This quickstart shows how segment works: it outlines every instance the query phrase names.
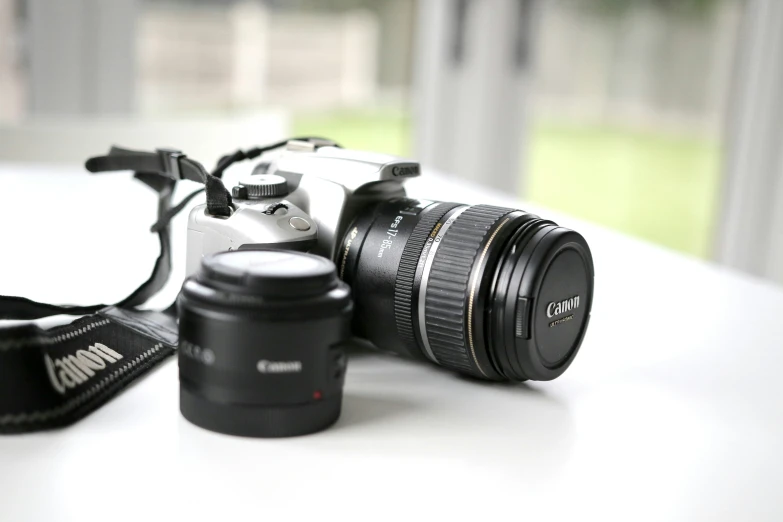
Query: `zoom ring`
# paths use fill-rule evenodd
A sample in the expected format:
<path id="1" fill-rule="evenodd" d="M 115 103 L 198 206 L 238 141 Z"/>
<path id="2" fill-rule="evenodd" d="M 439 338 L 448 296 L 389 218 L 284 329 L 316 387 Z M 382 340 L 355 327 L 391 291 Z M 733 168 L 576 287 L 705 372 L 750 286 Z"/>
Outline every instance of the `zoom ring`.
<path id="1" fill-rule="evenodd" d="M 427 285 L 425 312 L 427 337 L 438 362 L 444 366 L 480 377 L 487 377 L 471 347 L 469 318 L 470 296 L 470 277 L 474 266 L 481 255 L 480 248 L 487 241 L 494 226 L 502 216 L 514 211 L 511 209 L 478 204 L 464 211 L 445 233 L 435 254 Z"/>
<path id="2" fill-rule="evenodd" d="M 397 329 L 400 338 L 408 351 L 412 355 L 421 355 L 421 350 L 418 346 L 414 331 L 413 315 L 414 311 L 413 300 L 415 277 L 421 253 L 429 236 L 440 219 L 452 209 L 460 205 L 453 203 L 438 203 L 428 211 L 425 211 L 414 228 L 402 252 L 396 277 L 394 295 L 394 310 Z"/>

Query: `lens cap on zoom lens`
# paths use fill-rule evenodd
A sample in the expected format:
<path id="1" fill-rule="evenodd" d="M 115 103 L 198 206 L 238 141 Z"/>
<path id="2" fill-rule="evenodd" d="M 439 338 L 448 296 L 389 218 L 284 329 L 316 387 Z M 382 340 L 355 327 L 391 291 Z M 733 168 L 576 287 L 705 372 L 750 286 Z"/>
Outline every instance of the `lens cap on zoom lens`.
<path id="1" fill-rule="evenodd" d="M 341 277 L 352 287 L 355 305 L 354 332 L 383 349 L 429 361 L 460 373 L 488 380 L 552 380 L 565 372 L 577 354 L 589 321 L 593 292 L 593 262 L 588 244 L 580 234 L 530 213 L 511 208 L 399 198 L 380 203 L 373 212 L 365 212 L 348 228 L 339 253 Z"/>
<path id="2" fill-rule="evenodd" d="M 197 275 L 186 280 L 178 299 L 180 322 L 179 366 L 180 370 L 180 408 L 184 417 L 198 426 L 214 431 L 242 436 L 279 437 L 302 435 L 322 430 L 334 423 L 340 415 L 346 361 L 343 346 L 350 338 L 350 319 L 352 308 L 349 287 L 338 279 L 334 264 L 327 259 L 299 252 L 276 250 L 222 252 L 205 258 Z"/>
<path id="3" fill-rule="evenodd" d="M 517 372 L 519 377 L 536 380 L 551 380 L 563 373 L 575 357 L 584 337 L 589 321 L 593 292 L 593 263 L 589 247 L 581 235 L 571 230 L 557 226 L 548 221 L 526 229 L 522 227 L 506 246 L 506 251 L 495 277 L 493 307 L 494 332 L 500 353 Z"/>

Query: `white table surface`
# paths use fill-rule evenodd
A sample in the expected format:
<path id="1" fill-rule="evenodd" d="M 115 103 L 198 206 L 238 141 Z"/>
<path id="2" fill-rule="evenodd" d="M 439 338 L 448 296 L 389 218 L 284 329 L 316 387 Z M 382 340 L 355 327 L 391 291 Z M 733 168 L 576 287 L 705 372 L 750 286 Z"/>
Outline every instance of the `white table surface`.
<path id="1" fill-rule="evenodd" d="M 60 431 L 0 438 L 0 520 L 321 520 L 411 520 L 503 516 L 508 520 L 673 520 L 692 521 L 783 520 L 783 289 L 550 211 L 540 212 L 584 233 L 592 248 L 597 272 L 592 322 L 578 358 L 564 375 L 553 382 L 506 385 L 473 383 L 432 366 L 375 354 L 358 355 L 350 360 L 342 417 L 332 429 L 311 436 L 278 440 L 245 439 L 211 433 L 187 423 L 178 412 L 177 367 L 173 359 L 78 424 Z M 111 302 L 124 296 L 148 275 L 158 245 L 146 229 L 154 214 L 154 194 L 124 173 L 91 177 L 76 168 L 0 164 L 0 292 L 62 302 Z M 530 207 L 501 194 L 432 176 L 409 183 L 411 196 Z M 183 276 L 184 216 L 175 221 L 176 276 L 156 305 L 172 301 Z"/>

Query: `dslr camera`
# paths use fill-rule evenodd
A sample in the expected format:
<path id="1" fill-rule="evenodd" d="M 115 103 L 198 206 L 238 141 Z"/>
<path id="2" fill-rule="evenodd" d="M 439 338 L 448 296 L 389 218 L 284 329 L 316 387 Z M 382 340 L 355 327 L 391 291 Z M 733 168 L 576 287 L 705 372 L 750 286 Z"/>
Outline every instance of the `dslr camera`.
<path id="1" fill-rule="evenodd" d="M 340 279 L 349 285 L 353 300 L 352 333 L 383 350 L 431 362 L 462 374 L 494 381 L 551 380 L 562 374 L 575 358 L 588 326 L 593 294 L 593 263 L 589 247 L 581 234 L 519 209 L 408 198 L 403 185 L 407 179 L 421 175 L 419 163 L 391 156 L 343 149 L 328 142 L 291 140 L 276 156 L 263 157 L 252 173 L 231 189 L 232 210 L 229 216 L 211 216 L 203 204 L 190 211 L 187 234 L 187 273 L 196 274 L 205 255 L 232 250 L 288 250 L 308 252 L 333 261 Z"/>
<path id="2" fill-rule="evenodd" d="M 420 164 L 396 157 L 344 149 L 325 139 L 306 137 L 236 151 L 221 157 L 211 172 L 178 150 L 161 148 L 151 152 L 112 147 L 107 155 L 89 158 L 84 166 L 90 172 L 134 171 L 134 177 L 156 191 L 158 197 L 157 220 L 150 230 L 159 234 L 160 252 L 150 277 L 124 299 L 111 306 L 52 305 L 14 296 L 0 296 L 0 318 L 29 320 L 60 314 L 87 316 L 50 331 L 24 325 L 0 333 L 0 344 L 32 347 L 26 350 L 6 350 L 1 368 L 9 376 L 0 385 L 0 433 L 32 431 L 70 424 L 97 408 L 134 379 L 175 351 L 178 355 L 181 414 L 193 424 L 216 432 L 253 437 L 284 437 L 304 435 L 326 429 L 340 418 L 347 365 L 346 351 L 359 338 L 389 352 L 434 363 L 459 374 L 492 381 L 552 380 L 563 373 L 575 359 L 587 329 L 593 296 L 593 263 L 589 247 L 581 234 L 519 209 L 410 198 L 405 194 L 404 181 L 420 175 Z M 171 219 L 202 191 L 207 202 L 191 209 L 187 227 L 187 277 L 174 305 L 158 313 L 140 308 L 167 282 L 171 267 Z M 253 171 L 228 190 L 221 176 L 234 162 L 261 158 Z M 97 375 L 107 362 L 82 349 L 89 341 L 110 351 L 117 369 Z M 176 182 L 185 179 L 205 184 L 172 207 Z M 44 364 L 31 362 L 30 355 L 44 354 Z M 93 376 L 91 387 L 76 390 Z M 110 338 L 111 349 L 100 343 Z"/>

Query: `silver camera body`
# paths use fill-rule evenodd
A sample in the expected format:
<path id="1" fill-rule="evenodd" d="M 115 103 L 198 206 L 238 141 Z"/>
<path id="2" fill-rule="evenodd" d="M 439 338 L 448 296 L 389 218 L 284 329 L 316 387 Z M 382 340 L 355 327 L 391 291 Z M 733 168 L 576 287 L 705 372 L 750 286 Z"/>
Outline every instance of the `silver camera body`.
<path id="1" fill-rule="evenodd" d="M 369 205 L 393 198 L 405 196 L 404 179 L 420 176 L 420 167 L 417 162 L 382 154 L 351 150 L 310 142 L 290 141 L 283 152 L 268 162 L 261 163 L 252 174 L 241 180 L 232 190 L 234 210 L 229 217 L 212 216 L 207 211 L 206 204 L 196 206 L 189 214 L 187 244 L 187 275 L 195 273 L 205 255 L 227 250 L 277 248 L 307 251 L 332 259 L 345 231 L 360 211 Z"/>

